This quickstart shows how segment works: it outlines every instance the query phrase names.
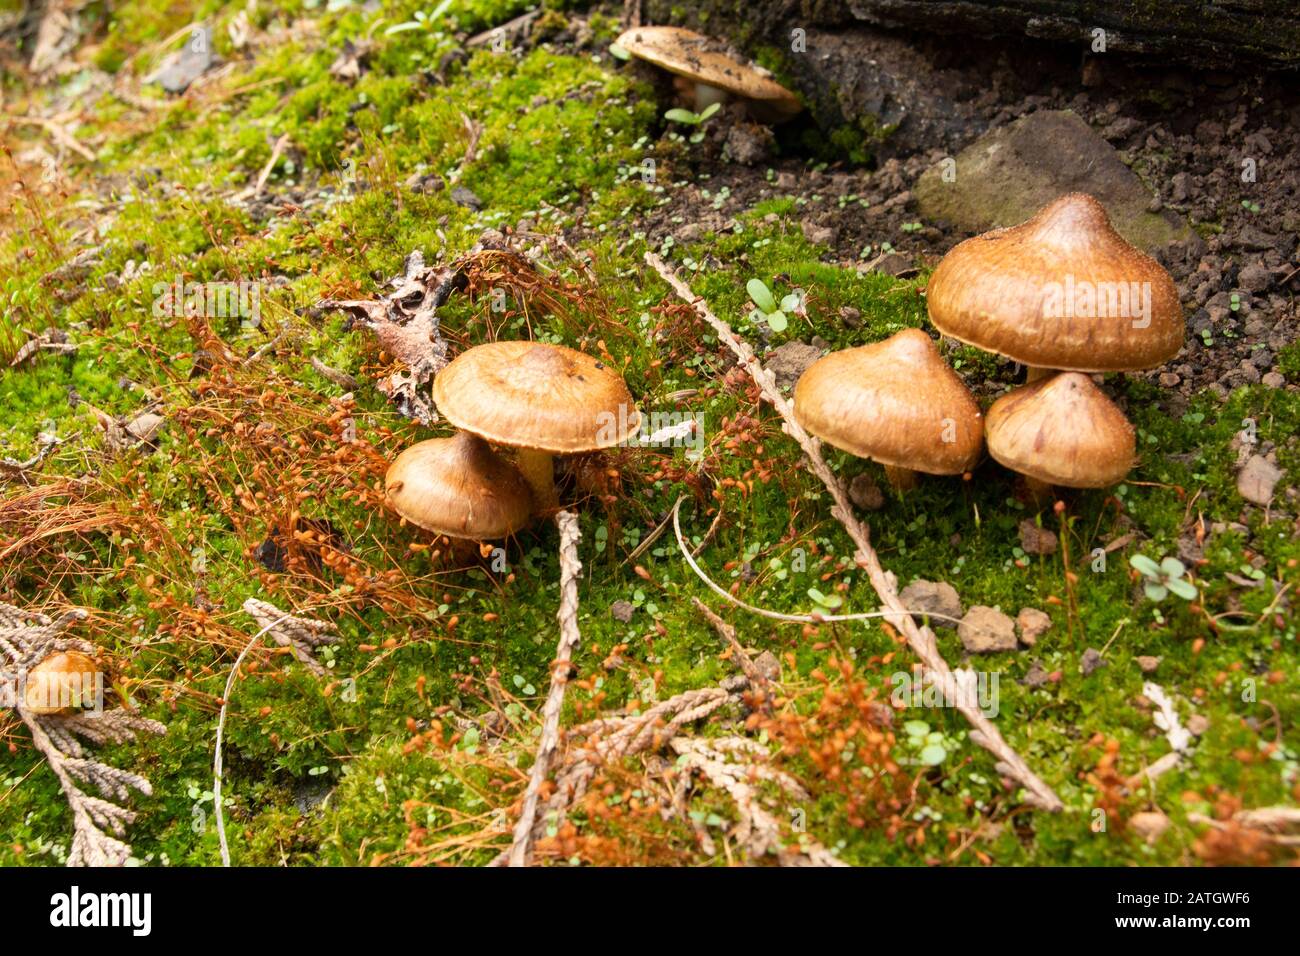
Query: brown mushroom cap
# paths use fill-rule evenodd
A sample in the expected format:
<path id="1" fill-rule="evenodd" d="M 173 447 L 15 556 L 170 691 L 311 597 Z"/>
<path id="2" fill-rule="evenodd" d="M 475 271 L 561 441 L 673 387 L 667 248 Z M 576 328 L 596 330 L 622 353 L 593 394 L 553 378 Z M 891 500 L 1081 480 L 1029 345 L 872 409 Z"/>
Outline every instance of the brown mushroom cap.
<path id="1" fill-rule="evenodd" d="M 804 428 L 836 447 L 889 466 L 935 474 L 959 474 L 975 466 L 982 448 L 982 416 L 978 405 L 957 374 L 943 360 L 933 342 L 921 329 L 907 329 L 882 342 L 831 353 L 816 362 L 799 378 L 794 395 L 795 416 Z"/>
<path id="2" fill-rule="evenodd" d="M 1018 388 L 995 401 L 987 413 L 986 434 L 990 455 L 1005 467 L 1048 484 L 1080 488 L 1102 488 L 1122 480 L 1134 463 L 1136 445 L 1134 429 L 1121 411 L 1085 374 L 1067 372 Z"/>
<path id="3" fill-rule="evenodd" d="M 1116 234 L 1102 205 L 1089 195 L 1074 192 L 1057 199 L 1020 226 L 992 231 L 965 241 L 949 252 L 933 273 L 927 289 L 928 312 L 934 325 L 945 335 L 1033 367 L 1093 372 L 1143 369 L 1159 366 L 1176 355 L 1184 340 L 1184 318 L 1174 283 L 1164 268 Z"/>
<path id="4" fill-rule="evenodd" d="M 33 714 L 43 715 L 73 712 L 79 702 L 82 707 L 93 707 L 98 665 L 86 654 L 75 650 L 55 653 L 47 657 L 30 670 L 26 676 L 23 700 L 25 708 Z"/>
<path id="5" fill-rule="evenodd" d="M 458 538 L 478 540 L 501 538 L 528 523 L 532 508 L 531 490 L 517 470 L 494 453 L 485 441 L 474 435 L 462 432 L 451 438 L 429 439 L 407 448 L 391 464 L 385 478 L 387 503 L 404 519 L 424 529 Z"/>
<path id="6" fill-rule="evenodd" d="M 802 104 L 793 93 L 756 69 L 716 50 L 716 42 L 689 30 L 669 25 L 631 28 L 617 39 L 616 43 L 632 55 L 678 75 L 724 90 L 768 107 L 775 116 L 787 118 L 801 112 Z"/>
<path id="7" fill-rule="evenodd" d="M 623 379 L 608 364 L 566 347 L 526 341 L 503 341 L 476 346 L 461 354 L 437 375 L 431 392 L 439 410 L 450 423 L 498 444 L 558 454 L 587 452 L 617 445 L 637 430 L 641 419 Z"/>

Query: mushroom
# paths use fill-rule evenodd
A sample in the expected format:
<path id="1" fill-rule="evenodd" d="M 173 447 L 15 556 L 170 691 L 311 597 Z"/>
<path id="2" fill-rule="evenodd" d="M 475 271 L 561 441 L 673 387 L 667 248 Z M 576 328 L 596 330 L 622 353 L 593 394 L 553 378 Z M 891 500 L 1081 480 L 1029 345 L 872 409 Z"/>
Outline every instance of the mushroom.
<path id="1" fill-rule="evenodd" d="M 518 468 L 532 489 L 536 509 L 543 511 L 558 507 L 551 456 L 595 451 L 617 445 L 636 432 L 641 420 L 623 379 L 608 364 L 569 348 L 528 341 L 501 341 L 473 347 L 457 357 L 436 376 L 432 392 L 437 408 L 451 424 L 500 445 L 516 448 Z"/>
<path id="2" fill-rule="evenodd" d="M 1103 206 L 1090 195 L 1075 193 L 1060 197 L 1021 225 L 989 232 L 958 244 L 937 266 L 926 290 L 929 316 L 940 333 L 1029 366 L 1029 382 L 1058 370 L 1101 372 L 1157 367 L 1176 355 L 1184 340 L 1184 319 L 1174 283 L 1164 268 L 1116 234 Z"/>
<path id="3" fill-rule="evenodd" d="M 391 464 L 385 478 L 387 503 L 405 520 L 425 529 L 459 539 L 484 540 L 505 537 L 528 522 L 533 507 L 529 487 L 517 470 L 493 452 L 486 442 L 478 436 L 462 432 L 450 438 L 427 439 L 406 449 Z"/>
<path id="4" fill-rule="evenodd" d="M 809 367 L 798 381 L 793 397 L 796 418 L 806 429 L 836 447 L 882 463 L 893 488 L 903 491 L 915 485 L 917 471 L 935 474 L 960 474 L 975 466 L 982 448 L 982 418 L 978 404 L 955 372 L 942 359 L 933 341 L 920 329 L 906 329 L 881 342 L 828 354 Z"/>
<path id="5" fill-rule="evenodd" d="M 802 110 L 802 104 L 795 95 L 755 67 L 738 61 L 717 49 L 717 42 L 686 29 L 669 26 L 635 27 L 623 33 L 615 42 L 631 55 L 676 75 L 675 85 L 693 98 L 694 108 L 698 112 L 715 103 L 722 103 L 734 97 L 745 101 L 754 118 L 764 122 L 777 123 L 789 119 Z"/>
<path id="6" fill-rule="evenodd" d="M 94 706 L 93 696 L 98 683 L 99 668 L 91 657 L 79 651 L 66 651 L 56 653 L 44 659 L 27 673 L 23 701 L 26 711 L 36 715 L 68 714 L 80 709 Z"/>
<path id="7" fill-rule="evenodd" d="M 1134 430 L 1120 409 L 1084 373 L 1066 372 L 1019 387 L 994 401 L 986 416 L 986 438 L 991 456 L 1006 467 L 1025 476 L 1027 484 L 1039 501 L 1047 500 L 1053 485 L 1077 488 L 1103 488 L 1121 480 L 1133 465 L 1136 447 Z"/>

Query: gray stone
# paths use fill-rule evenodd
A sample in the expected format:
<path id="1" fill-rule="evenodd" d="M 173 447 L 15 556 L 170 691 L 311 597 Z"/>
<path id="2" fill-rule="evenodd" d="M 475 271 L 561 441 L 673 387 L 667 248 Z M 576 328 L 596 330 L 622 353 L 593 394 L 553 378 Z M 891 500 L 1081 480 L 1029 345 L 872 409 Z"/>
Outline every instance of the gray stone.
<path id="1" fill-rule="evenodd" d="M 145 79 L 146 83 L 156 83 L 169 93 L 181 94 L 214 64 L 212 27 L 196 24 L 191 27 L 191 31 L 182 48 L 166 57 L 156 70 Z"/>
<path id="2" fill-rule="evenodd" d="M 1052 628 L 1052 618 L 1041 610 L 1031 607 L 1021 608 L 1016 620 L 1020 633 L 1019 639 L 1022 644 L 1028 647 L 1034 646 L 1039 638 Z"/>
<path id="3" fill-rule="evenodd" d="M 970 653 L 991 653 L 1016 650 L 1017 644 L 1014 621 L 1007 615 L 993 607 L 976 605 L 972 607 L 963 618 L 958 627 L 958 635 L 965 649 Z"/>
<path id="4" fill-rule="evenodd" d="M 769 681 L 777 681 L 780 677 L 780 665 L 778 660 L 772 652 L 765 650 L 754 659 L 755 670 Z"/>
<path id="5" fill-rule="evenodd" d="M 815 245 L 829 245 L 833 243 L 835 236 L 835 232 L 831 227 L 815 224 L 805 219 L 801 224 L 802 233 L 808 242 Z"/>
<path id="6" fill-rule="evenodd" d="M 1132 244 L 1149 251 L 1192 235 L 1186 223 L 1168 210 L 1159 214 L 1147 211 L 1152 195 L 1109 144 L 1072 111 L 1038 111 L 987 133 L 956 156 L 955 180 L 944 182 L 942 164 L 928 169 L 917 183 L 914 194 L 923 218 L 945 220 L 966 231 L 979 232 L 993 228 L 1017 225 L 1063 194 L 1076 191 L 1089 193 L 1104 204 L 1117 230 Z"/>
<path id="7" fill-rule="evenodd" d="M 1087 648 L 1080 660 L 1080 665 L 1081 671 L 1084 676 L 1089 676 L 1097 670 L 1105 666 L 1107 662 L 1095 648 Z"/>
<path id="8" fill-rule="evenodd" d="M 1057 551 L 1058 541 L 1056 534 L 1050 530 L 1038 526 L 1034 519 L 1023 519 L 1019 525 L 1019 538 L 1021 547 L 1028 555 L 1052 555 Z"/>
<path id="9" fill-rule="evenodd" d="M 1249 458 L 1237 476 L 1237 489 L 1244 499 L 1257 505 L 1266 506 L 1270 503 L 1277 483 L 1283 476 L 1283 471 L 1266 458 L 1257 454 Z"/>
<path id="10" fill-rule="evenodd" d="M 765 356 L 764 363 L 774 376 L 778 387 L 793 387 L 806 369 L 821 357 L 821 350 L 810 344 L 796 340 L 792 340 L 771 351 Z"/>
<path id="11" fill-rule="evenodd" d="M 1239 288 L 1251 293 L 1261 293 L 1269 289 L 1272 284 L 1272 275 L 1269 269 L 1256 262 L 1247 265 L 1239 271 L 1237 281 Z"/>
<path id="12" fill-rule="evenodd" d="M 962 609 L 959 596 L 954 587 L 946 582 L 935 582 L 919 579 L 904 587 L 898 596 L 905 607 L 914 612 L 921 612 L 928 615 L 943 615 L 930 619 L 934 627 L 954 627 L 956 619 L 961 617 Z"/>
<path id="13" fill-rule="evenodd" d="M 724 157 L 734 162 L 747 166 L 753 166 L 768 159 L 774 140 L 771 130 L 765 126 L 749 123 L 739 123 L 731 126 L 727 132 L 724 145 Z"/>
<path id="14" fill-rule="evenodd" d="M 450 198 L 457 204 L 475 211 L 479 211 L 483 206 L 482 200 L 473 192 L 467 188 L 458 186 L 451 191 Z"/>
<path id="15" fill-rule="evenodd" d="M 875 511 L 883 507 L 885 500 L 883 493 L 874 480 L 868 474 L 862 473 L 855 476 L 850 483 L 848 490 L 849 497 L 854 506 L 864 511 Z"/>
<path id="16" fill-rule="evenodd" d="M 1142 673 L 1147 674 L 1154 673 L 1158 668 L 1162 658 L 1158 656 L 1144 655 L 1139 655 L 1135 659 Z"/>
<path id="17" fill-rule="evenodd" d="M 1031 688 L 1031 689 L 1041 687 L 1047 684 L 1050 678 L 1049 674 L 1039 661 L 1034 661 L 1026 675 L 1020 682 L 1024 686 Z"/>
<path id="18" fill-rule="evenodd" d="M 617 620 L 623 623 L 629 623 L 635 611 L 634 605 L 627 601 L 623 600 L 613 602 L 610 606 L 610 614 Z"/>

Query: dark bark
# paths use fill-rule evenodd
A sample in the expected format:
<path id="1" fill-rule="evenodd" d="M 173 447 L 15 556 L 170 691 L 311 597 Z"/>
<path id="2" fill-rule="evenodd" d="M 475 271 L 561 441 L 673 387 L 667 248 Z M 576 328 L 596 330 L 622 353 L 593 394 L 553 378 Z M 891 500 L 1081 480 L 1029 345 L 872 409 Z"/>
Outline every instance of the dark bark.
<path id="1" fill-rule="evenodd" d="M 647 22 L 669 23 L 671 11 L 686 12 L 688 19 L 723 24 L 722 30 L 775 37 L 796 26 L 843 27 L 855 23 L 969 37 L 1020 36 L 1079 45 L 1081 52 L 1092 49 L 1094 28 L 1106 31 L 1106 50 L 1178 62 L 1185 65 L 1215 67 L 1233 64 L 1271 68 L 1300 68 L 1300 21 L 1295 0 L 1130 0 L 1126 2 L 1051 0 L 786 0 L 705 0 L 685 5 L 666 0 L 646 0 Z"/>

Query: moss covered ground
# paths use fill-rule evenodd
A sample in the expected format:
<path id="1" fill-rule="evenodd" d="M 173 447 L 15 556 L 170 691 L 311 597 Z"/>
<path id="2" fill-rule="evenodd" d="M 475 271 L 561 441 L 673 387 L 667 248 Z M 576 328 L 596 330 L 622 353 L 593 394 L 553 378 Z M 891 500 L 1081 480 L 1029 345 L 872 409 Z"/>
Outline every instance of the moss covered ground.
<path id="1" fill-rule="evenodd" d="M 529 335 L 612 357 L 643 410 L 676 409 L 703 417 L 705 450 L 626 449 L 599 464 L 600 488 L 567 488 L 581 503 L 581 633 L 566 718 L 632 710 L 733 675 L 736 665 L 690 598 L 721 605 L 690 572 L 669 532 L 628 561 L 681 495 L 694 541 L 722 514 L 700 562 L 748 603 L 797 614 L 836 594 L 850 611 L 878 605 L 819 484 L 711 334 L 641 262 L 647 248 L 665 254 L 711 307 L 756 344 L 765 337 L 746 312 L 748 279 L 807 292 L 807 312 L 766 344 L 820 336 L 836 348 L 880 339 L 904 327 L 927 327 L 923 283 L 829 265 L 799 229 L 799 196 L 776 189 L 747 209 L 718 194 L 731 228 L 668 244 L 638 226 L 685 179 L 706 175 L 661 120 L 664 105 L 607 49 L 618 11 L 594 12 L 587 47 L 464 48 L 459 40 L 526 10 L 511 0 L 354 3 L 260 3 L 242 49 L 231 41 L 233 5 L 121 3 L 95 39 L 93 66 L 116 77 L 142 76 L 169 48 L 162 43 L 197 18 L 212 23 L 224 73 L 147 111 L 104 90 L 76 132 L 97 149 L 93 165 L 72 158 L 51 187 L 32 166 L 6 159 L 11 202 L 0 247 L 0 351 L 8 361 L 31 333 L 62 328 L 78 346 L 0 371 L 0 452 L 19 461 L 36 454 L 43 433 L 62 440 L 35 470 L 0 487 L 0 599 L 25 607 L 83 606 L 93 613 L 81 629 L 112 661 L 115 695 L 168 724 L 167 736 L 110 749 L 109 760 L 152 779 L 128 836 L 141 865 L 210 865 L 220 862 L 211 806 L 216 709 L 234 656 L 255 630 L 239 606 L 253 596 L 339 626 L 321 681 L 268 647 L 253 653 L 229 705 L 225 797 L 235 864 L 485 863 L 499 847 L 531 753 L 555 644 L 559 570 L 554 525 L 540 523 L 508 543 L 506 571 L 463 554 L 452 557 L 381 507 L 383 464 L 411 442 L 450 432 L 403 419 L 373 384 L 390 363 L 369 333 L 312 306 L 322 298 L 373 298 L 413 249 L 443 263 L 469 251 L 484 232 L 529 220 L 537 233 L 579 235 L 597 282 L 557 255 L 548 274 L 570 307 L 548 310 L 518 294 L 500 314 L 488 294 L 453 296 L 440 315 L 452 347 Z M 1065 496 L 1066 510 L 1037 516 L 1069 545 L 1050 557 L 1023 554 L 1017 526 L 1035 515 L 1009 474 L 988 460 L 967 479 L 933 479 L 867 517 L 882 560 L 903 585 L 917 578 L 951 582 L 966 604 L 1047 610 L 1054 628 L 1033 648 L 972 661 L 1000 676 L 998 728 L 1067 804 L 1058 815 L 1027 811 L 952 709 L 899 712 L 888 740 L 895 758 L 911 754 L 905 722 L 921 719 L 944 738 L 941 762 L 869 767 L 904 781 L 906 797 L 865 811 L 797 747 L 784 758 L 809 788 L 799 824 L 850 864 L 1146 864 L 1234 860 L 1192 817 L 1296 802 L 1300 684 L 1292 603 L 1300 551 L 1295 521 L 1244 503 L 1235 486 L 1239 436 L 1247 419 L 1290 477 L 1300 473 L 1300 399 L 1294 390 L 1245 386 L 1222 401 L 1208 392 L 1174 411 L 1151 384 L 1113 376 L 1108 382 L 1138 429 L 1141 463 L 1119 488 Z M 746 646 L 781 660 L 786 709 L 818 735 L 834 724 L 826 699 L 844 661 L 881 701 L 911 656 L 886 626 L 779 624 L 722 608 Z M 0 864 L 55 865 L 67 857 L 69 810 L 15 716 L 0 717 Z M 735 808 L 703 787 L 688 821 L 635 818 L 617 861 L 727 863 Z M 261 321 L 158 315 L 158 285 L 174 278 L 260 283 Z M 1207 721 L 1187 759 L 1151 784 L 1139 772 L 1170 751 L 1142 693 L 1144 680 L 1159 682 L 1182 715 Z M 1179 554 L 1181 541 L 1203 555 L 1190 569 L 1199 598 L 1149 601 L 1127 559 Z M 111 454 L 89 405 L 125 417 L 153 398 L 167 419 L 156 447 Z M 371 52 L 357 80 L 330 75 L 343 42 L 369 38 Z M 1010 369 L 971 349 L 952 352 L 963 375 L 1010 380 Z M 1123 823 L 1151 808 L 1169 815 L 1171 829 L 1148 844 Z M 44 278 L 88 245 L 100 253 L 86 276 Z M 56 94 L 8 80 L 8 106 Z M 579 813 L 576 828 L 619 838 L 615 823 Z M 827 449 L 843 477 L 877 467 Z M 636 784 L 609 784 L 601 800 L 641 800 Z M 321 375 L 311 358 L 358 380 L 351 391 Z M 948 661 L 964 657 L 953 629 L 937 631 Z M 503 714 L 509 742 L 482 730 L 488 711 Z M 452 199 L 452 180 L 482 201 L 478 212 Z M 14 154 L 41 135 L 26 127 L 9 133 Z M 270 168 L 257 202 L 231 202 Z M 421 192 L 407 183 L 432 173 L 448 186 Z M 1084 675 L 1086 649 L 1102 651 L 1106 665 Z M 431 728 L 446 731 L 437 747 L 412 745 Z M 635 606 L 626 624 L 610 613 L 617 600 Z M 482 130 L 470 162 L 466 118 Z M 1138 669 L 1140 655 L 1162 658 L 1153 676 Z M 841 740 L 844 767 L 866 760 Z M 800 162 L 799 144 L 784 144 L 783 163 Z M 841 308 L 859 309 L 862 323 L 849 329 Z M 636 172 L 656 157 L 656 185 Z M 1097 571 L 1094 550 L 1118 542 Z M 568 860 L 599 860 L 582 843 Z M 285 557 L 268 569 L 266 541 Z M 1036 663 L 1049 679 L 1021 683 Z"/>

